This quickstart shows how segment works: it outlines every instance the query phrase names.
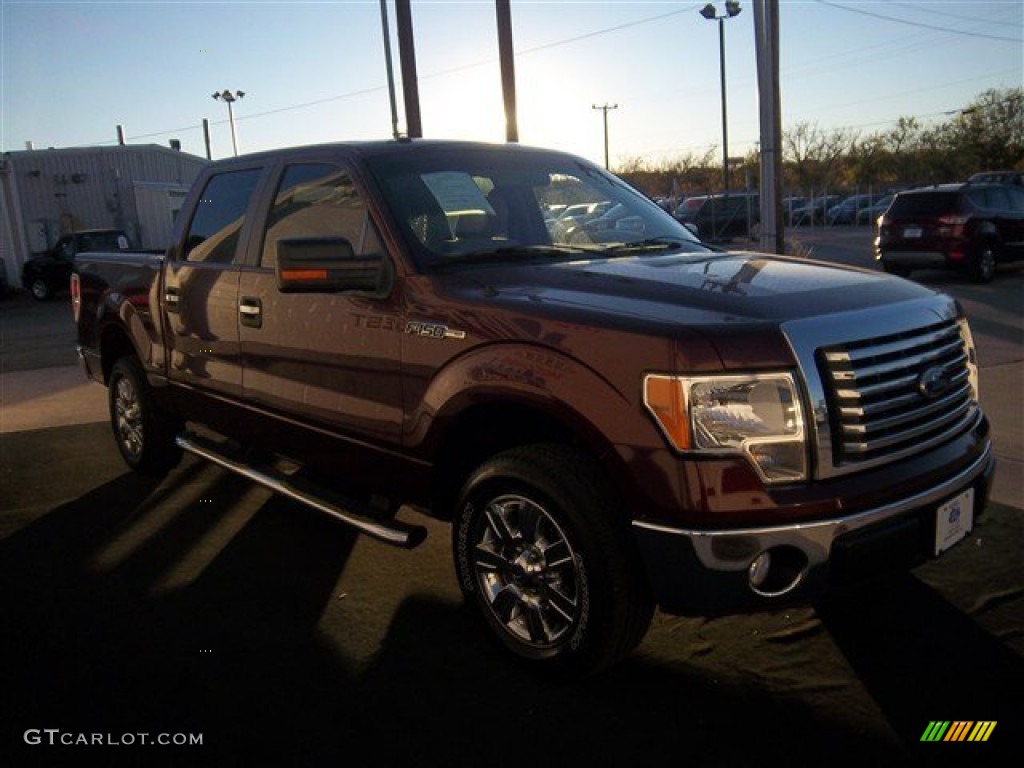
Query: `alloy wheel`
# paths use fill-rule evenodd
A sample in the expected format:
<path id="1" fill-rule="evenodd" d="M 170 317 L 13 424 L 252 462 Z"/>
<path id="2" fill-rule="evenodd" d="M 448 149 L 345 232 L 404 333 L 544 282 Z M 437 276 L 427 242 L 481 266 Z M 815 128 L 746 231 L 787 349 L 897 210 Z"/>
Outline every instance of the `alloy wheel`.
<path id="1" fill-rule="evenodd" d="M 143 419 L 142 410 L 136 389 L 132 381 L 126 377 L 121 377 L 116 384 L 114 404 L 114 413 L 117 435 L 126 453 L 134 458 L 141 457 L 144 446 Z"/>
<path id="2" fill-rule="evenodd" d="M 581 578 L 579 561 L 566 534 L 545 508 L 529 498 L 516 495 L 506 495 L 494 499 L 485 508 L 476 528 L 471 559 L 484 602 L 503 628 L 517 640 L 539 649 L 551 648 L 563 640 L 579 621 L 582 608 L 580 597 Z"/>

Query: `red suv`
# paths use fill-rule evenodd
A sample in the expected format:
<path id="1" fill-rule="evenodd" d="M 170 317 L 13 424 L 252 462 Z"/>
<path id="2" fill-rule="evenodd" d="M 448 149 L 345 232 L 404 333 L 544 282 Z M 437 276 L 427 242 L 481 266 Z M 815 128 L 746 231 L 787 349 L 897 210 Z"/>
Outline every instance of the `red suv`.
<path id="1" fill-rule="evenodd" d="M 1024 188 L 1002 184 L 977 183 L 959 183 L 942 185 L 899 193 L 880 219 L 875 246 L 876 258 L 886 272 L 904 276 L 916 269 L 951 268 L 965 272 L 978 282 L 987 282 L 993 279 L 998 263 L 1024 258 Z"/>

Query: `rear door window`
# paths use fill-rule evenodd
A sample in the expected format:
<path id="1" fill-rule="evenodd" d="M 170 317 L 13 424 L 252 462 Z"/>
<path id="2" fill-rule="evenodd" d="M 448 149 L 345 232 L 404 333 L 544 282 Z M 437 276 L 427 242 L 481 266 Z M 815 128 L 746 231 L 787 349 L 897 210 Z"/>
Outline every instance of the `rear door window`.
<path id="1" fill-rule="evenodd" d="M 245 214 L 262 172 L 261 167 L 222 173 L 212 176 L 205 186 L 191 223 L 185 245 L 185 258 L 190 262 L 201 262 L 211 264 L 230 264 L 239 262 L 238 245 Z"/>

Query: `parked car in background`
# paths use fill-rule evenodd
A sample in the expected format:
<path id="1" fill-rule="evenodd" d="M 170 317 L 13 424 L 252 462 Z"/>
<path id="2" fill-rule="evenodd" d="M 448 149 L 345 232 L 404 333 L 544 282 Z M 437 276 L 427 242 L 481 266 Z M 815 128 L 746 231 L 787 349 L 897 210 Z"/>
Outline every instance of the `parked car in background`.
<path id="1" fill-rule="evenodd" d="M 43 301 L 51 298 L 58 292 L 68 290 L 74 258 L 78 253 L 101 251 L 121 251 L 130 249 L 131 245 L 125 232 L 120 229 L 94 229 L 69 233 L 60 237 L 55 245 L 46 253 L 28 260 L 23 267 L 22 276 L 22 284 L 36 300 Z"/>
<path id="2" fill-rule="evenodd" d="M 987 182 L 985 183 L 1000 183 L 1020 186 L 1024 186 L 1024 172 L 1020 171 L 989 171 L 973 174 L 967 181 L 975 183 Z"/>
<path id="3" fill-rule="evenodd" d="M 5 298 L 9 291 L 9 284 L 6 271 L 6 264 L 3 258 L 0 258 L 0 298 Z"/>
<path id="4" fill-rule="evenodd" d="M 879 217 L 886 211 L 894 198 L 892 193 L 881 198 L 874 204 L 865 208 L 858 212 L 857 221 L 857 225 L 874 225 Z"/>
<path id="5" fill-rule="evenodd" d="M 806 208 L 809 204 L 809 200 L 804 197 L 791 196 L 783 199 L 782 204 L 784 222 L 788 225 L 791 223 L 794 211 Z"/>
<path id="6" fill-rule="evenodd" d="M 1024 188 L 1011 185 L 968 182 L 944 185 L 898 193 L 881 219 L 875 245 L 876 257 L 886 272 L 905 276 L 915 269 L 932 268 L 952 268 L 966 273 L 979 283 L 993 280 L 998 263 L 1024 258 Z"/>
<path id="7" fill-rule="evenodd" d="M 582 232 L 589 223 L 604 216 L 615 204 L 610 201 L 596 201 L 585 203 L 578 203 L 566 206 L 554 217 L 550 216 L 545 216 L 545 225 L 550 235 L 556 240 L 567 239 L 576 236 L 583 236 Z"/>
<path id="8" fill-rule="evenodd" d="M 800 226 L 812 224 L 823 223 L 828 209 L 838 204 L 842 199 L 837 195 L 826 195 L 811 199 L 803 206 L 794 206 L 790 215 L 789 222 L 791 226 Z"/>
<path id="9" fill-rule="evenodd" d="M 859 194 L 847 197 L 827 211 L 826 222 L 830 225 L 851 225 L 857 223 L 859 214 L 863 210 L 872 206 L 878 198 L 870 194 Z"/>
<path id="10" fill-rule="evenodd" d="M 755 194 L 736 193 L 695 196 L 686 199 L 677 207 L 673 215 L 680 223 L 695 228 L 699 238 L 706 242 L 717 242 L 749 237 L 760 220 L 759 196 Z"/>

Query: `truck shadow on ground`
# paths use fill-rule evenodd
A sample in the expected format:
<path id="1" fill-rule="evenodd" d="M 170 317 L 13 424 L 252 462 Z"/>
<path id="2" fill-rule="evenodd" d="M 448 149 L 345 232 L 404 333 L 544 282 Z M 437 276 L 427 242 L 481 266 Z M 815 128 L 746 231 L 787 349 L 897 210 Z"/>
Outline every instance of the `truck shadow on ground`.
<path id="1" fill-rule="evenodd" d="M 718 680 L 698 662 L 639 654 L 598 679 L 581 683 L 549 682 L 527 673 L 486 640 L 465 608 L 415 590 L 401 601 L 369 666 L 345 658 L 317 625 L 354 548 L 356 536 L 334 522 L 273 496 L 248 515 L 232 517 L 249 484 L 196 463 L 178 469 L 172 486 L 123 475 L 46 514 L 0 543 L 0 574 L 3 746 L 15 762 L 76 763 L 99 751 L 105 764 L 218 765 L 553 765 L 740 765 L 783 754 L 792 765 L 904 764 L 915 758 L 921 711 L 934 711 L 934 719 L 1007 719 L 1023 688 L 1020 659 L 921 583 L 909 577 L 897 589 L 822 609 L 823 622 L 903 743 L 858 726 L 782 690 Z M 90 747 L 25 745 L 22 733 L 32 728 L 78 733 L 203 733 L 203 747 Z M 185 556 L 202 560 L 196 576 L 175 586 L 174 573 Z M 173 494 L 194 486 L 195 502 L 182 508 Z M 131 547 L 119 546 L 130 529 L 137 535 Z"/>
<path id="2" fill-rule="evenodd" d="M 915 576 L 908 574 L 891 579 L 873 589 L 864 589 L 815 606 L 817 614 L 857 676 L 883 712 L 889 724 L 905 744 L 919 743 L 928 721 L 997 721 L 1005 739 L 1019 744 L 1024 723 L 1024 660 L 972 619 Z M 940 753 L 932 757 L 954 757 Z"/>

